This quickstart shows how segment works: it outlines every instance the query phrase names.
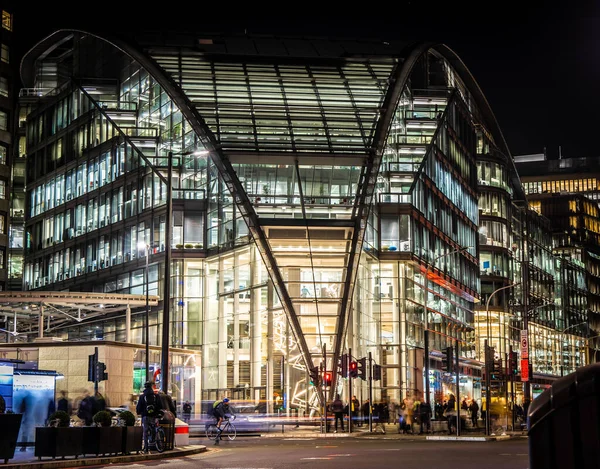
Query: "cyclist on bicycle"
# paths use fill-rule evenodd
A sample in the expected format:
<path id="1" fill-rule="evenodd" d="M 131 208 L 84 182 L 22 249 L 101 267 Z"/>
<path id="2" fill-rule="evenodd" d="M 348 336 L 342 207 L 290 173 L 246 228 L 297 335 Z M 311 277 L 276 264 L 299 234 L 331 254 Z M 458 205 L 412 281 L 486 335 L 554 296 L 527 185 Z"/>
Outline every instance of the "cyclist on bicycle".
<path id="1" fill-rule="evenodd" d="M 160 399 L 155 393 L 153 388 L 154 383 L 150 381 L 145 383 L 145 388 L 138 400 L 136 407 L 136 413 L 142 416 L 144 451 L 147 454 L 149 450 L 148 445 L 148 440 L 150 436 L 150 431 L 153 426 L 153 419 L 157 418 L 159 413 L 162 408 Z"/>
<path id="2" fill-rule="evenodd" d="M 217 422 L 216 424 L 218 432 L 215 440 L 215 444 L 218 444 L 221 439 L 221 425 L 224 419 L 233 413 L 229 405 L 229 400 L 226 396 L 222 401 L 215 401 L 213 404 L 213 416 Z"/>

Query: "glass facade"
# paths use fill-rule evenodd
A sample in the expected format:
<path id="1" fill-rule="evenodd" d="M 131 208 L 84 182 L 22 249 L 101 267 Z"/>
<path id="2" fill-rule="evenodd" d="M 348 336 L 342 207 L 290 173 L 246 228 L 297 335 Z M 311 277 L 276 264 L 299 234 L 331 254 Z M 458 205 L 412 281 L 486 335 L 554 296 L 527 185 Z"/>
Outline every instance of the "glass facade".
<path id="1" fill-rule="evenodd" d="M 488 337 L 502 354 L 517 341 L 521 311 L 513 305 L 517 291 L 495 298 L 483 315 L 481 306 L 497 287 L 507 285 L 523 268 L 522 252 L 533 251 L 531 295 L 546 300 L 554 295 L 556 278 L 579 278 L 571 264 L 557 266 L 547 243 L 512 202 L 523 191 L 513 183 L 510 163 L 499 148 L 496 125 L 488 122 L 452 61 L 438 49 L 423 50 L 403 74 L 404 61 L 386 52 L 351 58 L 322 43 L 323 57 L 283 59 L 274 54 L 224 54 L 217 40 L 199 43 L 205 54 L 179 45 L 147 45 L 144 54 L 122 51 L 103 39 L 65 32 L 65 44 L 80 61 L 74 74 L 86 79 L 69 81 L 57 71 L 73 63 L 54 56 L 27 55 L 36 89 L 53 89 L 38 107 L 23 99 L 24 142 L 19 139 L 19 153 L 26 154 L 27 166 L 14 166 L 28 176 L 25 195 L 15 199 L 14 214 L 25 217 L 25 229 L 11 228 L 11 245 L 26 250 L 22 271 L 24 289 L 90 291 L 160 295 L 161 303 L 150 312 L 150 345 L 160 345 L 162 327 L 169 327 L 169 346 L 198 352 L 200 368 L 192 394 L 208 400 L 225 394 L 273 403 L 274 394 L 284 395 L 288 407 L 314 411 L 319 407 L 319 394 L 309 381 L 312 367 L 336 371 L 338 357 L 350 348 L 354 357 L 372 356 L 384 368 L 381 382 L 375 383 L 374 399 L 398 402 L 403 398 L 421 397 L 430 383 L 430 402 L 439 402 L 456 387 L 442 366 L 442 351 L 460 344 L 461 395 L 481 400 L 481 343 Z M 565 324 L 561 307 L 541 309 L 531 343 L 553 343 L 533 362 L 536 373 L 578 366 L 569 353 L 579 350 L 580 337 L 556 338 L 556 329 Z M 68 340 L 99 340 L 143 342 L 144 310 L 135 310 L 129 323 L 120 315 L 55 328 L 55 335 Z M 356 379 L 352 393 L 366 395 L 367 383 Z M 513 236 L 514 218 L 523 223 L 524 237 Z M 170 324 L 162 324 L 165 304 L 169 304 Z M 92 65 L 83 59 L 92 49 L 97 59 Z M 342 378 L 328 392 L 345 391 Z M 570 309 L 581 312 L 582 302 L 573 302 Z M 13 262 L 10 269 L 17 277 L 20 264 Z"/>

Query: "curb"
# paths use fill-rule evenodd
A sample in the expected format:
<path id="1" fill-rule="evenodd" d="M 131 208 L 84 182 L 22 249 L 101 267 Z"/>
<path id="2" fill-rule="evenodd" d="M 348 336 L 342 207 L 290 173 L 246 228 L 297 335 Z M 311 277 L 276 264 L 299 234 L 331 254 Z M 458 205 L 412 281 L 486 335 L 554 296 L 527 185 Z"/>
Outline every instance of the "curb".
<path id="1" fill-rule="evenodd" d="M 446 441 L 465 441 L 480 442 L 499 441 L 511 439 L 511 435 L 491 436 L 490 437 L 484 436 L 449 436 L 427 436 L 425 440 Z"/>
<path id="2" fill-rule="evenodd" d="M 0 467 L 10 469 L 55 469 L 75 467 L 84 467 L 124 463 L 182 457 L 201 453 L 207 451 L 206 446 L 200 445 L 191 445 L 189 446 L 183 446 L 179 449 L 158 453 L 142 454 L 118 456 L 92 457 L 85 458 L 35 461 L 1 464 Z"/>

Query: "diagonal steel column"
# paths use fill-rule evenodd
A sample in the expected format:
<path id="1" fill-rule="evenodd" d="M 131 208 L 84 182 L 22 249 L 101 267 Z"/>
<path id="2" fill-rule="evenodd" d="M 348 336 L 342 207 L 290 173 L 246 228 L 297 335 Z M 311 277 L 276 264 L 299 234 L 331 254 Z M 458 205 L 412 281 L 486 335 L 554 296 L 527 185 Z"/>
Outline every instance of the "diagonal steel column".
<path id="1" fill-rule="evenodd" d="M 212 160 L 233 197 L 236 205 L 243 217 L 253 237 L 291 325 L 292 331 L 303 355 L 306 366 L 309 370 L 312 366 L 311 355 L 305 339 L 292 301 L 288 293 L 280 270 L 261 226 L 257 215 L 229 159 L 220 149 L 220 145 L 197 110 L 172 77 L 165 73 L 163 69 L 149 56 L 131 46 L 117 43 L 125 52 L 140 63 L 164 89 L 185 117 L 202 142 L 205 147 L 210 153 Z"/>

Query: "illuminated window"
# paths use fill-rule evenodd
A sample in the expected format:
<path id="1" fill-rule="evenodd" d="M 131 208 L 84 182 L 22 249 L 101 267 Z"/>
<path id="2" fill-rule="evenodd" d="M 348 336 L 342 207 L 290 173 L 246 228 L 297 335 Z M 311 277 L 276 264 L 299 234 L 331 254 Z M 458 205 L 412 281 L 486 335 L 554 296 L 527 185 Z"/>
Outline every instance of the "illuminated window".
<path id="1" fill-rule="evenodd" d="M 0 199 L 5 199 L 6 197 L 6 181 L 2 180 L 0 180 Z"/>
<path id="2" fill-rule="evenodd" d="M 8 127 L 7 128 L 8 120 L 8 116 L 6 112 L 0 111 L 0 130 L 4 130 L 6 131 Z"/>
<path id="3" fill-rule="evenodd" d="M 6 78 L 2 77 L 0 77 L 0 96 L 8 97 L 9 95 L 8 85 L 8 81 Z"/>
<path id="4" fill-rule="evenodd" d="M 9 13 L 3 10 L 2 13 L 2 26 L 3 28 L 9 30 L 7 31 L 12 31 L 12 14 Z"/>
<path id="5" fill-rule="evenodd" d="M 5 63 L 9 63 L 9 46 L 5 44 L 2 44 L 0 50 L 0 60 Z"/>

